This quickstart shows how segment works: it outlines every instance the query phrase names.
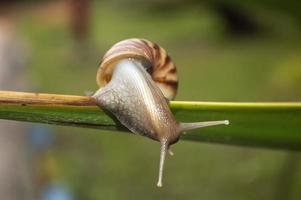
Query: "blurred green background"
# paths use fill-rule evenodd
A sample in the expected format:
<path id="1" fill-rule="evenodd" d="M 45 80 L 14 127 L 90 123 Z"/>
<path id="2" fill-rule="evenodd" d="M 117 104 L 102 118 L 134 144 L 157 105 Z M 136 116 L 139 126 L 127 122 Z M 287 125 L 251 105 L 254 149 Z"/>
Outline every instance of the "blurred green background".
<path id="1" fill-rule="evenodd" d="M 177 65 L 179 80 L 179 88 L 176 100 L 215 101 L 301 101 L 300 87 L 301 81 L 301 44 L 300 31 L 301 19 L 295 10 L 301 8 L 298 2 L 292 1 L 279 4 L 269 1 L 247 1 L 243 3 L 234 0 L 226 4 L 222 1 L 174 1 L 155 1 L 122 0 L 118 1 L 91 1 L 89 12 L 88 32 L 84 39 L 74 37 L 65 9 L 66 1 L 48 1 L 36 3 L 22 4 L 22 12 L 18 12 L 16 19 L 18 34 L 25 44 L 29 62 L 25 72 L 32 91 L 52 93 L 83 95 L 86 90 L 94 91 L 98 88 L 94 79 L 98 65 L 105 52 L 116 42 L 126 38 L 139 37 L 154 41 L 164 47 Z M 294 152 L 182 141 L 173 147 L 175 156 L 167 158 L 163 188 L 156 188 L 159 159 L 159 144 L 146 138 L 125 134 L 104 131 L 54 126 L 49 126 L 57 138 L 50 151 L 55 160 L 56 170 L 55 176 L 68 186 L 75 199 L 93 200 L 98 199 L 229 199 L 301 199 L 301 176 L 300 153 Z"/>

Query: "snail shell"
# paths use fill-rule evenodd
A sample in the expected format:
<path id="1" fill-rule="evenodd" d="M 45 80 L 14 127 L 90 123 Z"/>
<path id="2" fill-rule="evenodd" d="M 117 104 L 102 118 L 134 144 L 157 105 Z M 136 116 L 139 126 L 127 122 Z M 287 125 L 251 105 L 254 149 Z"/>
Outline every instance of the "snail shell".
<path id="1" fill-rule="evenodd" d="M 175 96 L 178 84 L 175 65 L 171 61 L 169 57 L 163 49 L 157 45 L 144 39 L 128 39 L 115 44 L 105 55 L 97 73 L 97 82 L 100 88 L 93 96 L 98 106 L 110 112 L 126 127 L 134 133 L 148 137 L 161 143 L 159 174 L 157 186 L 162 187 L 163 167 L 166 153 L 169 149 L 170 145 L 177 142 L 182 132 L 188 130 L 208 126 L 224 124 L 228 124 L 228 120 L 206 122 L 184 123 L 177 122 L 172 113 L 166 99 L 172 100 Z"/>
<path id="2" fill-rule="evenodd" d="M 143 66 L 146 70 L 151 76 L 153 80 L 156 84 L 161 90 L 164 96 L 169 100 L 173 100 L 176 96 L 178 85 L 178 80 L 177 76 L 176 67 L 172 61 L 169 55 L 167 55 L 166 51 L 155 43 L 149 41 L 145 39 L 136 39 L 134 38 L 121 41 L 117 43 L 108 50 L 106 54 L 105 54 L 98 70 L 96 79 L 97 83 L 100 87 L 104 87 L 111 79 L 115 64 L 121 60 L 126 58 L 130 58 L 139 59 L 144 62 Z"/>

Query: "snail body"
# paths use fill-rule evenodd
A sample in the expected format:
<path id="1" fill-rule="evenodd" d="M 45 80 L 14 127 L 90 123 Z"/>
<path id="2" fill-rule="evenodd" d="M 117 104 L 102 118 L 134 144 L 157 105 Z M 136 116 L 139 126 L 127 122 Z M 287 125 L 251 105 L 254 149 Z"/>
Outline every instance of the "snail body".
<path id="1" fill-rule="evenodd" d="M 228 120 L 207 122 L 183 123 L 178 123 L 169 108 L 168 101 L 174 98 L 177 90 L 177 77 L 175 67 L 166 53 L 162 48 L 155 44 L 143 39 L 129 39 L 120 42 L 113 46 L 105 55 L 97 74 L 97 82 L 101 87 L 93 96 L 98 106 L 110 112 L 126 127 L 135 134 L 145 136 L 160 142 L 161 146 L 159 176 L 157 186 L 161 188 L 162 184 L 163 168 L 166 153 L 170 146 L 178 141 L 181 134 L 184 131 L 196 128 L 221 124 L 228 124 Z"/>
<path id="2" fill-rule="evenodd" d="M 148 137 L 154 140 L 162 141 L 162 137 L 167 138 L 171 142 L 177 139 L 177 134 L 173 135 L 174 130 L 170 130 L 171 128 L 178 127 L 178 125 L 169 108 L 166 100 L 159 89 L 152 80 L 149 74 L 143 69 L 142 64 L 135 60 L 125 59 L 117 63 L 111 80 L 106 87 L 100 90 L 94 95 L 100 107 L 110 111 L 121 123 L 134 133 Z"/>

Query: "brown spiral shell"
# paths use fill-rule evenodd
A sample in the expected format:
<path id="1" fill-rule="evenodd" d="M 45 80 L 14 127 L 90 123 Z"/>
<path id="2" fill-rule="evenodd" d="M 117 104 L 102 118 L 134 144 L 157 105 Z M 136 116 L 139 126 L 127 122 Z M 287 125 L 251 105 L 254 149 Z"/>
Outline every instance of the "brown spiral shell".
<path id="1" fill-rule="evenodd" d="M 96 78 L 97 84 L 101 87 L 105 86 L 111 79 L 115 64 L 122 59 L 128 58 L 145 59 L 151 64 L 148 66 L 144 66 L 149 73 L 156 84 L 161 90 L 163 94 L 166 98 L 170 100 L 174 99 L 177 91 L 178 84 L 178 80 L 175 66 L 167 54 L 165 50 L 156 44 L 145 39 L 138 39 L 135 38 L 131 39 L 127 39 L 119 42 L 110 48 L 104 56 L 102 61 L 98 69 Z"/>

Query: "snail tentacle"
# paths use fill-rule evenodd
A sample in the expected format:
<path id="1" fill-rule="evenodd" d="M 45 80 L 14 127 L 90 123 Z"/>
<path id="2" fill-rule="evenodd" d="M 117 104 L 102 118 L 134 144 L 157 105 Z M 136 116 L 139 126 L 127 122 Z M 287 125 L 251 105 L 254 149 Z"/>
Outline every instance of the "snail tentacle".
<path id="1" fill-rule="evenodd" d="M 200 122 L 184 123 L 180 123 L 179 126 L 179 132 L 183 132 L 199 128 L 211 126 L 222 125 L 229 125 L 229 120 L 222 120 L 220 121 L 212 121 Z"/>
<path id="2" fill-rule="evenodd" d="M 169 146 L 168 141 L 164 139 L 161 142 L 160 140 L 161 145 L 160 156 L 159 173 L 157 185 L 158 187 L 162 187 L 163 186 L 162 182 L 163 176 L 164 163 L 165 161 L 166 151 L 168 150 Z"/>

